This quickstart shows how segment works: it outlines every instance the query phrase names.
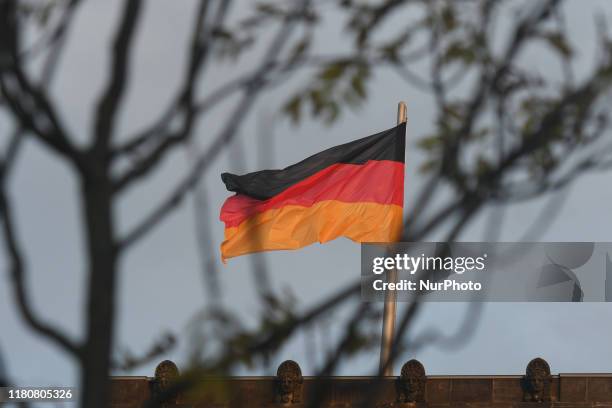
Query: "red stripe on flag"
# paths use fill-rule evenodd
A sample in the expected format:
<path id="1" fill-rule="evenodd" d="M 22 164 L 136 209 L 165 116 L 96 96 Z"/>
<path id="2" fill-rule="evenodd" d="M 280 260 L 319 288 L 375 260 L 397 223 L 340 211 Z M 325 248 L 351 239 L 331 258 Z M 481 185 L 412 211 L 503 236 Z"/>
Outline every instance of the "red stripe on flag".
<path id="1" fill-rule="evenodd" d="M 290 187 L 279 194 L 265 201 L 259 200 L 240 194 L 235 195 L 227 199 L 221 209 L 220 217 L 227 228 L 235 227 L 253 215 L 272 209 L 276 209 L 288 205 L 296 205 L 308 207 L 325 200 L 334 200 L 351 203 L 360 202 L 369 202 L 383 204 L 392 204 L 403 206 L 404 164 L 396 161 L 383 160 L 381 161 L 369 161 L 364 164 L 334 164 L 318 172 L 304 180 Z"/>

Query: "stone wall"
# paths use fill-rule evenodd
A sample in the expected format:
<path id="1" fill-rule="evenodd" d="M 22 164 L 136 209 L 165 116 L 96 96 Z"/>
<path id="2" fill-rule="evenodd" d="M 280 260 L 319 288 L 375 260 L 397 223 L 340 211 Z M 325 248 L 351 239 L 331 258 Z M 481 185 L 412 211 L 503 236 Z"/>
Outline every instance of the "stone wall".
<path id="1" fill-rule="evenodd" d="M 154 377 L 114 377 L 112 381 L 113 393 L 112 406 L 116 408 L 139 408 L 150 399 L 171 396 L 163 405 L 167 407 L 217 408 L 226 407 L 304 407 L 323 390 L 325 398 L 316 405 L 323 407 L 356 407 L 365 404 L 369 407 L 432 407 L 475 407 L 511 408 L 516 407 L 612 407 L 612 374 L 567 374 L 551 375 L 546 362 L 535 358 L 528 366 L 524 376 L 426 376 L 422 365 L 414 359 L 404 365 L 400 376 L 380 379 L 373 377 L 333 377 L 322 379 L 303 377 L 297 363 L 289 361 L 280 365 L 276 377 L 207 377 L 198 381 L 192 391 L 174 392 L 182 386 L 182 380 L 174 363 L 167 361 L 160 363 Z"/>

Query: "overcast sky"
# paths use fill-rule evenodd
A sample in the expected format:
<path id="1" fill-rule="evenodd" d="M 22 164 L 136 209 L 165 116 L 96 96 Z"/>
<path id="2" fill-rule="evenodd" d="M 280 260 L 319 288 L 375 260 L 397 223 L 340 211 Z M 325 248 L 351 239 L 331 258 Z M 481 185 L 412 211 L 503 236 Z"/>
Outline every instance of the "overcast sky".
<path id="1" fill-rule="evenodd" d="M 486 304 L 473 335 L 462 348 L 444 348 L 432 345 L 400 358 L 400 362 L 416 356 L 430 374 L 521 374 L 529 360 L 539 355 L 549 362 L 553 372 L 612 372 L 612 350 L 608 344 L 612 334 L 612 305 L 601 303 L 569 304 L 497 304 Z M 203 183 L 208 195 L 215 250 L 223 237 L 223 225 L 218 219 L 218 210 L 228 195 L 218 175 L 223 171 L 253 171 L 265 167 L 283 167 L 326 148 L 394 126 L 397 101 L 406 100 L 409 109 L 406 184 L 406 203 L 410 203 L 421 182 L 417 169 L 420 156 L 414 142 L 433 128 L 433 103 L 430 96 L 405 84 L 390 70 L 380 69 L 369 87 L 370 97 L 359 112 L 345 115 L 332 128 L 307 120 L 298 128 L 283 120 L 274 122 L 279 107 L 303 77 L 265 94 L 250 115 L 241 118 L 240 145 L 235 144 L 213 164 Z M 26 250 L 29 273 L 28 283 L 37 312 L 75 337 L 82 338 L 85 269 L 77 187 L 68 167 L 36 143 L 27 142 L 10 187 L 15 201 L 20 240 Z M 146 350 L 164 329 L 184 334 L 190 320 L 207 302 L 196 243 L 192 199 L 127 254 L 121 266 L 116 345 L 138 352 Z M 137 39 L 129 93 L 120 116 L 119 132 L 126 136 L 151 122 L 162 111 L 181 78 L 187 38 L 193 14 L 193 1 L 172 2 L 149 0 Z M 115 25 L 121 0 L 86 2 L 80 9 L 52 93 L 72 133 L 82 141 L 88 140 L 93 103 L 106 78 L 109 37 Z M 275 289 L 291 288 L 301 307 L 315 302 L 359 277 L 359 245 L 341 238 L 325 245 L 314 245 L 298 251 L 271 253 L 265 257 Z M 78 372 L 73 360 L 27 329 L 18 316 L 4 273 L 0 286 L 0 352 L 7 372 L 18 385 L 77 384 Z M 539 240 L 546 241 L 612 241 L 610 173 L 584 176 L 569 191 L 559 215 Z M 118 219 L 122 233 L 136 223 L 187 170 L 188 157 L 182 149 L 167 160 L 151 182 L 134 187 L 118 205 Z M 219 266 L 224 302 L 247 323 L 253 323 L 260 312 L 248 257 L 241 257 Z M 268 370 L 239 370 L 240 374 L 271 375 L 282 360 L 290 358 L 300 362 L 305 375 L 312 375 L 323 360 L 325 349 L 338 333 L 336 320 L 332 319 L 305 335 L 301 334 L 279 353 Z M 612 17 L 611 1 L 570 0 L 565 7 L 573 44 L 580 54 L 576 69 L 583 73 L 592 61 L 595 12 Z M 426 304 L 410 336 L 432 327 L 451 335 L 471 309 L 465 304 Z M 516 241 L 540 216 L 545 200 L 508 207 L 502 222 L 500 241 Z M 260 60 L 256 51 L 238 64 L 224 64 L 210 69 L 201 87 L 211 89 Z M 234 99 L 230 99 L 204 119 L 197 128 L 198 142 L 202 149 L 227 118 Z M 327 17 L 316 42 L 322 53 L 341 50 L 348 44 L 340 38 L 341 27 L 333 14 Z M 372 352 L 341 365 L 339 375 L 370 375 L 377 366 L 378 353 Z M 534 53 L 523 57 L 542 74 L 560 72 L 554 62 Z M 460 238 L 467 241 L 483 240 L 489 209 Z M 186 344 L 182 340 L 177 349 L 163 358 L 170 358 L 185 366 Z M 263 134 L 274 144 L 265 156 L 258 154 L 256 139 Z M 154 363 L 128 373 L 132 375 L 153 375 Z M 0 131 L 7 135 L 8 122 L 1 118 Z M 238 15 L 251 2 L 232 7 Z M 314 358 L 307 357 L 308 344 L 316 351 Z M 405 20 L 392 19 L 399 29 Z"/>

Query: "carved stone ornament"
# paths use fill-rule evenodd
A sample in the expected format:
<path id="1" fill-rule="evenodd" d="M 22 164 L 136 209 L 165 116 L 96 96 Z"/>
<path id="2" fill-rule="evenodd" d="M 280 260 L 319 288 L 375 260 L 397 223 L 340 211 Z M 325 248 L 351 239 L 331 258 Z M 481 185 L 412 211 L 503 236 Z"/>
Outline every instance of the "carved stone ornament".
<path id="1" fill-rule="evenodd" d="M 300 367 L 295 361 L 287 360 L 280 364 L 277 370 L 277 375 L 276 379 L 277 387 L 277 402 L 286 405 L 297 404 L 301 403 L 302 395 L 302 388 L 303 378 Z"/>
<path id="2" fill-rule="evenodd" d="M 169 389 L 172 384 L 178 379 L 179 375 L 179 370 L 176 364 L 169 360 L 165 360 L 158 364 L 155 370 L 154 383 L 154 394 L 158 395 Z M 163 406 L 168 406 L 176 402 L 176 397 L 162 405 Z"/>
<path id="3" fill-rule="evenodd" d="M 543 402 L 550 401 L 550 392 L 551 374 L 549 365 L 543 358 L 535 358 L 528 363 L 526 370 L 526 374 L 523 381 L 524 396 L 524 400 L 528 402 Z"/>
<path id="4" fill-rule="evenodd" d="M 412 359 L 403 365 L 397 385 L 398 391 L 398 402 L 403 403 L 414 403 L 423 402 L 425 399 L 425 390 L 427 378 L 424 367 L 418 360 Z"/>

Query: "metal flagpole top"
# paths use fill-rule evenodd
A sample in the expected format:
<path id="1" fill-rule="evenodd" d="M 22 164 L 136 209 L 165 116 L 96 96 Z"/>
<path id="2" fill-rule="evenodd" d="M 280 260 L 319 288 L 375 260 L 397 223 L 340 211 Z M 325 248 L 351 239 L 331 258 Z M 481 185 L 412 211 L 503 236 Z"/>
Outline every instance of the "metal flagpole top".
<path id="1" fill-rule="evenodd" d="M 397 124 L 401 124 L 402 123 L 407 122 L 407 106 L 405 102 L 401 100 L 398 104 L 397 119 Z"/>

